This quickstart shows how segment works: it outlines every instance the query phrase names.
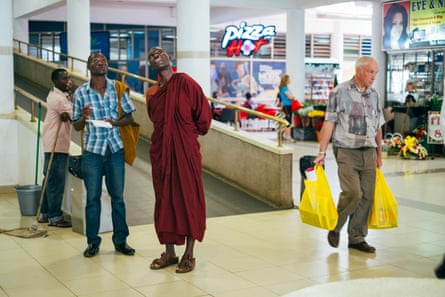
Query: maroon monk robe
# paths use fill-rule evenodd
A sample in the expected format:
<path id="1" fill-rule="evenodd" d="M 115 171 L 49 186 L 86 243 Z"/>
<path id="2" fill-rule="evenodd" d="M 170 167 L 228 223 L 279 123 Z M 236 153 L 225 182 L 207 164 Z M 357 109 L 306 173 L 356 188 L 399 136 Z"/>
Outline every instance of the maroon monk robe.
<path id="1" fill-rule="evenodd" d="M 154 221 L 158 238 L 161 244 L 173 244 L 182 245 L 185 241 L 185 236 L 190 236 L 198 241 L 202 241 L 206 227 L 206 209 L 202 178 L 202 169 L 200 147 L 198 140 L 198 135 L 205 135 L 210 127 L 212 115 L 210 106 L 200 86 L 189 76 L 183 73 L 175 73 L 166 84 L 161 87 L 154 85 L 146 93 L 148 114 L 155 127 L 151 139 L 150 155 L 152 166 L 152 175 L 155 194 L 155 202 Z"/>

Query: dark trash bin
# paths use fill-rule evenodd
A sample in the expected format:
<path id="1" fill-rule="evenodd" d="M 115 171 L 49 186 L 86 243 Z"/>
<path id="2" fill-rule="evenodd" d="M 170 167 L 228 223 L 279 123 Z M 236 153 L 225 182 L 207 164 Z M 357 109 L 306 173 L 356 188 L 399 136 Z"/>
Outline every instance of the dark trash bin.
<path id="1" fill-rule="evenodd" d="M 299 163 L 301 179 L 300 184 L 301 184 L 300 189 L 301 189 L 300 194 L 300 201 L 302 197 L 302 195 L 303 193 L 305 188 L 304 181 L 307 177 L 305 171 L 309 168 L 314 167 L 314 160 L 315 160 L 317 156 L 307 155 L 300 157 Z"/>
<path id="2" fill-rule="evenodd" d="M 221 116 L 221 120 L 219 121 L 226 123 L 232 123 L 232 125 L 235 121 L 235 109 L 228 108 L 224 108 L 222 111 Z"/>

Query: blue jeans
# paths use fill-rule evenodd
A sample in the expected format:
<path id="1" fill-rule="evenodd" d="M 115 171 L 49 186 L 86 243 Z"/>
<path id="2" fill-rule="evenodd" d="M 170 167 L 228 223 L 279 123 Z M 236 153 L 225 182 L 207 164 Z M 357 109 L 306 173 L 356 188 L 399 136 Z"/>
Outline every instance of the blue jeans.
<path id="1" fill-rule="evenodd" d="M 86 226 L 86 234 L 88 244 L 100 245 L 101 239 L 98 235 L 100 225 L 101 205 L 101 200 L 103 176 L 105 177 L 105 182 L 107 190 L 111 198 L 113 233 L 112 240 L 115 246 L 124 243 L 129 234 L 129 230 L 126 221 L 126 212 L 123 194 L 124 193 L 125 171 L 124 154 L 123 149 L 113 154 L 108 148 L 104 157 L 84 150 L 82 161 L 82 173 L 87 193 L 85 210 Z"/>
<path id="2" fill-rule="evenodd" d="M 64 153 L 54 153 L 54 156 L 48 176 L 47 175 L 49 162 L 51 153 L 45 151 L 44 156 L 44 167 L 43 172 L 45 176 L 42 185 L 44 184 L 46 178 L 48 179 L 41 207 L 40 218 L 44 219 L 48 219 L 50 224 L 53 224 L 63 220 L 62 205 L 64 191 L 68 158 L 68 154 Z"/>

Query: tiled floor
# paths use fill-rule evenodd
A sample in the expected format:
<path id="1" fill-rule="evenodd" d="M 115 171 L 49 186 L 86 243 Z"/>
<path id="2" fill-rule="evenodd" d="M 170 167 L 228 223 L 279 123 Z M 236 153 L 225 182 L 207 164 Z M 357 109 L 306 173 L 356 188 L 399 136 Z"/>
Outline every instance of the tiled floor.
<path id="1" fill-rule="evenodd" d="M 245 296 L 281 296 L 305 287 L 339 281 L 345 281 L 354 279 L 391 277 L 402 278 L 412 283 L 419 279 L 434 279 L 433 271 L 445 252 L 445 160 L 441 158 L 423 161 L 401 160 L 396 157 L 385 157 L 383 169 L 387 180 L 399 202 L 399 228 L 386 230 L 370 230 L 368 241 L 378 249 L 374 256 L 347 249 L 347 240 L 343 229 L 339 249 L 330 248 L 326 239 L 326 231 L 302 224 L 297 209 L 209 218 L 206 236 L 203 242 L 196 245 L 197 268 L 192 273 L 177 275 L 172 267 L 159 271 L 149 270 L 149 262 L 160 254 L 162 247 L 158 244 L 153 225 L 132 226 L 129 242 L 137 250 L 135 256 L 131 257 L 115 254 L 109 233 L 103 234 L 103 241 L 99 255 L 88 259 L 83 257 L 82 252 L 86 245 L 85 237 L 66 229 L 48 228 L 48 236 L 44 238 L 25 239 L 0 234 L 0 297 L 7 296 L 31 297 L 100 296 L 216 296 L 220 297 Z M 20 217 L 16 194 L 12 192 L 0 194 L 0 228 L 5 229 L 31 225 L 34 217 Z M 299 193 L 298 159 L 302 155 L 317 152 L 316 143 L 285 143 L 295 148 L 294 193 Z M 335 199 L 338 193 L 335 162 L 330 152 L 326 169 Z M 425 287 L 425 296 L 434 296 L 426 293 L 433 289 L 441 290 L 445 281 L 434 280 Z M 360 296 L 372 296 L 365 288 Z M 330 296 L 328 292 L 324 292 L 314 296 Z"/>

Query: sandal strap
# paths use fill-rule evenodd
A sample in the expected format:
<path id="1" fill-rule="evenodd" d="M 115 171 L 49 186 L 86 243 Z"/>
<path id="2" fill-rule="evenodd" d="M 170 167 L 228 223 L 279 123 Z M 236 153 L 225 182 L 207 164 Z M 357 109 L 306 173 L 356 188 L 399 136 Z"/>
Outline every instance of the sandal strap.
<path id="1" fill-rule="evenodd" d="M 176 272 L 181 273 L 189 272 L 193 270 L 195 266 L 195 258 L 193 258 L 189 256 L 183 256 L 180 262 L 177 267 Z"/>
<path id="2" fill-rule="evenodd" d="M 160 257 L 161 258 L 157 258 L 152 261 L 152 265 L 154 265 L 159 266 L 156 268 L 163 268 L 177 263 L 178 262 L 178 258 L 173 256 L 170 254 L 166 252 L 163 252 Z"/>

